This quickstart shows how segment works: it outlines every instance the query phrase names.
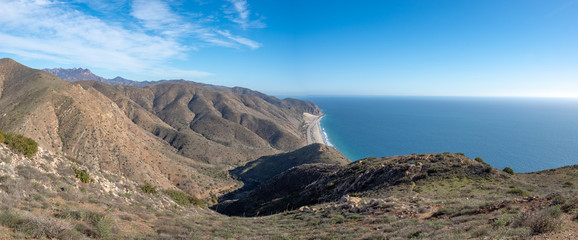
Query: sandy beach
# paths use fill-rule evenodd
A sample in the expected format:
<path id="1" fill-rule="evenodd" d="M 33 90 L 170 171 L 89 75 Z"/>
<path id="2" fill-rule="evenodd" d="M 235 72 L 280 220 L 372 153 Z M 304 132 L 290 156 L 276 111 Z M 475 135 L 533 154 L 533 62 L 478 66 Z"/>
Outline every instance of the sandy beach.
<path id="1" fill-rule="evenodd" d="M 307 126 L 307 142 L 308 144 L 317 143 L 325 144 L 323 139 L 322 130 L 320 126 L 320 119 L 324 116 L 322 115 L 315 115 L 307 113 L 304 113 L 303 116 L 304 121 Z"/>

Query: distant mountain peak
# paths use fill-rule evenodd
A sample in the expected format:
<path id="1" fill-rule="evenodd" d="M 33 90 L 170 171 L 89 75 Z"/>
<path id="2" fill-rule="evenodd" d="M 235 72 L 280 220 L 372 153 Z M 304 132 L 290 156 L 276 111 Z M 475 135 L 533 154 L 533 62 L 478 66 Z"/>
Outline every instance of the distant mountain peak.
<path id="1" fill-rule="evenodd" d="M 62 68 L 42 69 L 42 70 L 46 72 L 50 73 L 64 80 L 71 82 L 81 81 L 85 80 L 89 80 L 102 82 L 106 82 L 109 80 L 92 73 L 90 69 L 78 68 L 74 67 L 76 68 L 66 69 Z"/>

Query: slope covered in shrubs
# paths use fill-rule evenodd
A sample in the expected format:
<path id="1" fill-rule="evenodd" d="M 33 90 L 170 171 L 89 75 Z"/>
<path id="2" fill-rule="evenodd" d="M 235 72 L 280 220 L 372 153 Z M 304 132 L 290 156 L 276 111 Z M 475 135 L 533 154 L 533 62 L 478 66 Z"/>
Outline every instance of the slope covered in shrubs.
<path id="1" fill-rule="evenodd" d="M 28 157 L 31 157 L 38 152 L 38 143 L 31 139 L 18 134 L 11 133 L 7 133 L 0 130 L 0 142 L 4 143 L 8 146 L 14 151 L 24 155 Z"/>

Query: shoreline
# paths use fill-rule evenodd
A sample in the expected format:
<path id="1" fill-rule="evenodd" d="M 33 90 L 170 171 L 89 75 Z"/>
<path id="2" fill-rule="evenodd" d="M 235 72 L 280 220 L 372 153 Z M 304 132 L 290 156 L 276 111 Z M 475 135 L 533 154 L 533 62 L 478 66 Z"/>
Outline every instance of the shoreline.
<path id="1" fill-rule="evenodd" d="M 303 117 L 304 121 L 307 126 L 307 132 L 306 130 L 307 140 L 307 144 L 318 143 L 326 145 L 326 144 L 324 140 L 322 130 L 320 126 L 320 120 L 325 116 L 323 115 L 315 115 L 307 113 L 303 113 Z"/>

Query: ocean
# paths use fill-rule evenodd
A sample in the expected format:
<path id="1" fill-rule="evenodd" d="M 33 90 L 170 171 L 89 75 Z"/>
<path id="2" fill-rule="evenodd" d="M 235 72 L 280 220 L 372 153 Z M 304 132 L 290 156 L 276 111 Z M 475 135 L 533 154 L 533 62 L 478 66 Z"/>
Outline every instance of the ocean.
<path id="1" fill-rule="evenodd" d="M 500 98 L 434 97 L 360 97 L 325 96 L 303 98 L 317 104 L 326 115 L 320 122 L 327 141 L 351 160 L 356 160 L 369 157 L 378 157 L 419 153 L 427 153 L 460 152 L 471 158 L 480 157 L 496 168 L 510 167 L 517 172 L 530 172 L 578 164 L 578 99 Z"/>

